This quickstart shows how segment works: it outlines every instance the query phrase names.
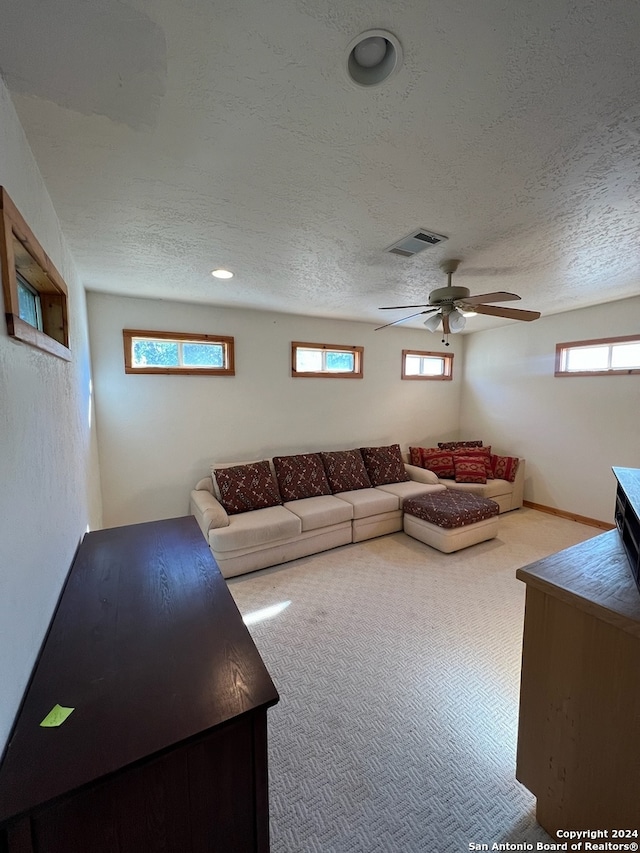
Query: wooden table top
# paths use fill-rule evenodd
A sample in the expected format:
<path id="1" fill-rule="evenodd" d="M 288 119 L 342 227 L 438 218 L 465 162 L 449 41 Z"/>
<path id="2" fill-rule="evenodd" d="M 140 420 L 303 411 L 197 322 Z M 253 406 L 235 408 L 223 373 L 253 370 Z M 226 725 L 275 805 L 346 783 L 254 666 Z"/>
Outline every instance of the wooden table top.
<path id="1" fill-rule="evenodd" d="M 0 822 L 51 799 L 255 709 L 276 704 L 279 696 L 193 516 L 90 532 L 85 536 L 69 575 L 0 767 Z M 53 729 L 39 726 L 55 704 L 75 709 L 62 725 Z"/>
<path id="2" fill-rule="evenodd" d="M 640 592 L 636 586 L 618 530 L 614 529 L 516 570 L 516 576 L 527 584 L 581 609 L 640 638 Z"/>

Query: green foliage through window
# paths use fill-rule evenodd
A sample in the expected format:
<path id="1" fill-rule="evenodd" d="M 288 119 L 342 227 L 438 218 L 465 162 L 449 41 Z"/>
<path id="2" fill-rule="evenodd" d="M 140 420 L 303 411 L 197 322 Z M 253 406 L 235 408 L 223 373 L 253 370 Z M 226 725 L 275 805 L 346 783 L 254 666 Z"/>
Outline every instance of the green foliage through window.
<path id="1" fill-rule="evenodd" d="M 217 338 L 207 335 L 191 335 L 180 333 L 151 332 L 147 333 L 124 330 L 125 362 L 125 371 L 131 373 L 197 373 L 221 375 L 234 375 L 234 338 L 223 336 Z"/>

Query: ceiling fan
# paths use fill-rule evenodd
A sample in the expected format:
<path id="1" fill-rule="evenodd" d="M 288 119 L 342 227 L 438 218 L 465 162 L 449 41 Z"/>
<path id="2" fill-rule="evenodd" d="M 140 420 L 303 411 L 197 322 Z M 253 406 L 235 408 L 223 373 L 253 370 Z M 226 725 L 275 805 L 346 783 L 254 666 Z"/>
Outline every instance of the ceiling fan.
<path id="1" fill-rule="evenodd" d="M 443 262 L 440 267 L 447 276 L 447 286 L 432 291 L 429 295 L 429 303 L 421 305 L 386 306 L 379 310 L 393 310 L 403 308 L 423 308 L 427 309 L 376 328 L 377 330 L 401 323 L 420 315 L 431 314 L 424 324 L 429 331 L 436 331 L 441 321 L 444 336 L 462 331 L 467 323 L 463 312 L 471 312 L 510 319 L 525 321 L 531 321 L 540 318 L 540 312 L 496 306 L 488 304 L 518 300 L 522 297 L 510 292 L 494 292 L 471 296 L 468 288 L 451 285 L 452 277 L 461 262 L 457 259 L 451 259 Z"/>

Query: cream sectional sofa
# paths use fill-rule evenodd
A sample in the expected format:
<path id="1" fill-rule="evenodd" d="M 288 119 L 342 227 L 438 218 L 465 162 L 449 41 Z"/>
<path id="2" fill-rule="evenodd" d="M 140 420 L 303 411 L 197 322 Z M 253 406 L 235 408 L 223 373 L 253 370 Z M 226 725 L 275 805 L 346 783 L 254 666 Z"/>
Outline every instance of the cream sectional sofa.
<path id="1" fill-rule="evenodd" d="M 407 464 L 403 464 L 408 481 L 392 483 L 292 500 L 285 500 L 282 504 L 233 514 L 227 513 L 221 502 L 220 490 L 214 474 L 199 481 L 191 494 L 190 508 L 198 523 L 224 576 L 230 577 L 275 565 L 339 546 L 402 530 L 402 504 L 404 499 L 435 491 L 444 491 L 445 487 L 432 472 Z M 253 463 L 223 463 L 212 465 L 212 471 Z M 273 473 L 274 467 L 272 458 L 268 463 Z"/>
<path id="2" fill-rule="evenodd" d="M 213 464 L 211 475 L 201 479 L 191 493 L 190 508 L 198 523 L 224 576 L 231 577 L 275 565 L 339 546 L 403 530 L 402 504 L 405 499 L 450 488 L 456 488 L 496 500 L 502 513 L 522 505 L 523 463 L 513 484 L 503 480 L 492 480 L 484 484 L 459 484 L 439 479 L 432 471 L 400 461 L 406 481 L 387 483 L 291 500 L 283 500 L 281 504 L 231 513 L 225 510 L 215 471 L 265 463 L 253 461 Z M 274 459 L 266 460 L 275 479 Z M 274 457 L 278 460 L 297 457 Z"/>

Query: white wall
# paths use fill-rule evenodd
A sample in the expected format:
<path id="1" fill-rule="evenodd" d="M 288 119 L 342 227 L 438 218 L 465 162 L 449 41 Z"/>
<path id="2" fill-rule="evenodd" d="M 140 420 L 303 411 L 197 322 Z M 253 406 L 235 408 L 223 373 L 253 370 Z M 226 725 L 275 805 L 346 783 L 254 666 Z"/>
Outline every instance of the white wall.
<path id="1" fill-rule="evenodd" d="M 545 317 L 531 323 L 520 323 L 468 336 L 465 347 L 464 384 L 461 411 L 461 433 L 466 435 L 471 433 L 527 459 L 525 499 L 558 509 L 612 523 L 615 497 L 615 482 L 611 466 L 640 467 L 640 375 L 554 378 L 556 343 L 640 334 L 640 297 Z"/>
<path id="2" fill-rule="evenodd" d="M 96 393 L 105 525 L 109 526 L 188 514 L 189 493 L 197 480 L 209 473 L 211 461 L 239 461 L 286 453 L 306 452 L 399 442 L 404 450 L 411 443 L 425 443 L 455 436 L 458 427 L 460 384 L 458 374 L 463 340 L 453 337 L 454 378 L 452 382 L 400 381 L 402 348 L 443 351 L 439 336 L 423 331 L 394 328 L 376 332 L 370 324 L 120 297 L 88 293 L 88 311 Z M 124 375 L 122 328 L 233 335 L 235 339 L 236 377 Z M 364 346 L 364 379 L 293 379 L 290 375 L 290 345 L 292 340 Z"/>
<path id="3" fill-rule="evenodd" d="M 78 544 L 88 523 L 98 527 L 101 523 L 100 494 L 95 435 L 89 427 L 89 390 L 90 376 L 85 298 L 50 200 L 6 90 L 0 80 L 0 181 L 69 286 L 71 364 L 8 338 L 3 317 L 0 326 L 0 522 L 3 530 L 0 539 L 0 753 L 3 749 L 64 580 Z"/>

